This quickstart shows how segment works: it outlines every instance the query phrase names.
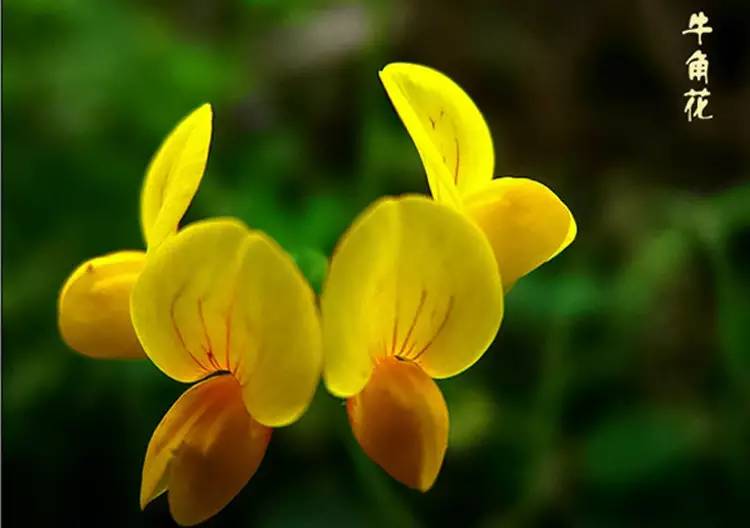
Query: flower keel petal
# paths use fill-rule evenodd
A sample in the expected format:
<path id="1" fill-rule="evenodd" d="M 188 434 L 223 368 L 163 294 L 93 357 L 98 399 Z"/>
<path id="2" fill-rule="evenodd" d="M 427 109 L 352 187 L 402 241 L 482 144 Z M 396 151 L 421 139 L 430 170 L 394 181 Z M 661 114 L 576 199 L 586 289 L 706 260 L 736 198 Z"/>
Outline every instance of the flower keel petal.
<path id="1" fill-rule="evenodd" d="M 439 389 L 433 380 L 418 366 L 412 362 L 389 358 L 378 363 L 364 390 L 348 400 L 347 405 L 350 422 L 354 435 L 366 454 L 396 480 L 410 487 L 425 492 L 431 488 L 440 470 L 447 446 L 449 422 L 447 407 Z"/>
<path id="2" fill-rule="evenodd" d="M 167 491 L 171 514 L 177 523 L 184 526 L 200 523 L 218 512 L 235 497 L 257 470 L 263 458 L 270 438 L 271 430 L 261 425 L 248 414 L 243 404 L 240 386 L 232 376 L 224 375 L 211 378 L 187 390 L 170 409 L 156 429 L 149 444 L 144 464 L 141 494 L 141 508 L 162 492 Z"/>
<path id="3" fill-rule="evenodd" d="M 81 354 L 96 358 L 144 358 L 145 356 L 134 331 L 130 315 L 130 297 L 132 288 L 144 265 L 146 253 L 135 251 L 122 251 L 85 261 L 67 279 L 60 293 L 58 303 L 58 324 L 62 337 L 69 346 Z"/>

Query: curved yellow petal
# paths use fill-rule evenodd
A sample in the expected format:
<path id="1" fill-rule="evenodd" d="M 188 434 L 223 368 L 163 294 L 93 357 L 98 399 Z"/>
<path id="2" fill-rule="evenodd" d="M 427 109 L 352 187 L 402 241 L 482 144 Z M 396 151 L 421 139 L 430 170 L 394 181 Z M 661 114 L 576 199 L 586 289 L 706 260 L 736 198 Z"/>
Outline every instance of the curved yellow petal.
<path id="1" fill-rule="evenodd" d="M 121 251 L 85 261 L 69 276 L 61 290 L 58 301 L 58 326 L 64 341 L 73 349 L 82 354 L 96 358 L 146 358 L 132 327 L 130 313 L 130 296 L 133 285 L 142 270 L 145 260 L 145 253 L 137 251 Z"/>
<path id="2" fill-rule="evenodd" d="M 366 454 L 390 475 L 401 483 L 424 492 L 431 488 L 440 470 L 447 446 L 449 422 L 448 411 L 441 392 L 435 383 L 417 364 L 390 357 L 378 362 L 364 390 L 347 401 L 347 408 L 353 433 Z"/>
<path id="3" fill-rule="evenodd" d="M 548 188 L 540 183 L 530 179 L 505 177 L 494 180 L 483 189 L 467 197 L 465 201 L 466 211 L 486 234 L 495 254 L 505 290 L 508 291 L 517 280 L 559 253 L 572 242 L 576 235 L 577 229 L 573 216 L 565 204 Z"/>
<path id="4" fill-rule="evenodd" d="M 494 167 L 494 152 L 489 129 L 479 110 L 467 94 L 453 81 L 443 74 L 429 67 L 405 63 L 394 63 L 386 66 L 380 73 L 380 78 L 395 108 L 412 138 L 423 162 L 434 199 L 456 205 L 459 201 L 458 196 L 464 195 L 480 188 L 492 179 Z"/>
<path id="5" fill-rule="evenodd" d="M 460 213 L 425 197 L 405 197 L 379 200 L 362 213 L 342 239 L 334 254 L 321 299 L 325 356 L 324 377 L 328 390 L 339 397 L 349 397 L 359 392 L 366 384 L 376 358 L 394 356 L 416 361 L 433 377 L 448 377 L 466 369 L 480 357 L 496 335 L 503 315 L 503 300 L 499 276 L 492 252 L 484 236 L 469 219 Z"/>
<path id="6" fill-rule="evenodd" d="M 205 169 L 211 139 L 212 121 L 212 110 L 210 104 L 204 104 L 180 122 L 164 141 L 152 160 L 147 170 L 141 194 L 141 225 L 148 248 L 156 247 L 168 236 L 176 232 L 180 221 L 197 191 Z"/>
<path id="7" fill-rule="evenodd" d="M 168 411 L 154 432 L 148 446 L 144 463 L 140 498 L 141 508 L 167 490 L 171 514 L 178 524 L 188 526 L 202 522 L 217 513 L 236 496 L 257 470 L 264 456 L 272 430 L 256 422 L 247 412 L 243 404 L 241 388 L 232 376 L 223 375 L 213 377 L 187 390 Z"/>
<path id="8" fill-rule="evenodd" d="M 312 397 L 320 375 L 321 351 L 319 320 L 313 293 L 289 256 L 263 233 L 249 230 L 240 221 L 220 219 L 194 223 L 167 240 L 150 257 L 132 294 L 133 324 L 147 354 L 160 369 L 177 381 L 195 381 L 215 371 L 229 371 L 241 382 L 246 406 L 255 419 L 266 426 L 282 426 L 295 420 L 304 412 Z"/>

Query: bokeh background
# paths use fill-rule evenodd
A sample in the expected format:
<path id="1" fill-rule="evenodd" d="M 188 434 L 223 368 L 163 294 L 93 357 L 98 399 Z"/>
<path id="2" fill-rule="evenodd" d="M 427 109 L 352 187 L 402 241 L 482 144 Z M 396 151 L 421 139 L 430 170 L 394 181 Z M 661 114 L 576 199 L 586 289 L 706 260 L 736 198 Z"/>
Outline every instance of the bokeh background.
<path id="1" fill-rule="evenodd" d="M 308 2 L 303 0 L 183 1 L 6 0 L 3 4 L 3 156 L 2 515 L 6 526 L 171 526 L 164 496 L 141 513 L 137 507 L 140 472 L 146 444 L 159 419 L 185 387 L 163 376 L 150 362 L 94 361 L 66 349 L 56 330 L 56 295 L 65 277 L 84 259 L 115 250 L 143 247 L 138 224 L 138 195 L 145 166 L 164 136 L 180 118 L 205 101 L 215 105 L 214 136 L 206 176 L 186 219 L 230 214 L 270 233 L 293 255 L 317 289 L 333 246 L 355 215 L 379 195 L 427 191 L 420 160 L 377 79 L 377 69 L 396 59 L 425 63 L 448 73 L 470 93 L 489 120 L 497 154 L 496 175 L 532 176 L 553 188 L 577 216 L 579 238 L 563 254 L 520 282 L 507 297 L 506 317 L 495 344 L 474 368 L 441 384 L 451 412 L 450 447 L 437 485 L 425 496 L 396 484 L 363 456 L 351 436 L 342 404 L 321 390 L 302 421 L 276 433 L 260 470 L 238 497 L 207 525 L 273 527 L 302 526 L 744 526 L 750 494 L 750 59 L 750 5 L 745 1 L 462 1 Z M 715 31 L 703 43 L 710 60 L 711 121 L 687 123 L 682 94 L 691 87 L 684 62 L 696 47 L 696 38 L 679 34 L 697 9 L 705 10 Z"/>

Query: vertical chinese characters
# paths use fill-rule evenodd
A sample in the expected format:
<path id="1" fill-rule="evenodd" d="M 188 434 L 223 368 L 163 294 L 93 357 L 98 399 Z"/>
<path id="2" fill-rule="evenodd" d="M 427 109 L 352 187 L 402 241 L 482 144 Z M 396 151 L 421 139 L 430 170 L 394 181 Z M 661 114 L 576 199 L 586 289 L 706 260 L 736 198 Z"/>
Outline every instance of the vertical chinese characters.
<path id="1" fill-rule="evenodd" d="M 708 56 L 699 48 L 684 62 L 688 69 L 688 77 L 690 81 L 703 82 L 702 90 L 692 88 L 682 95 L 688 98 L 683 111 L 687 116 L 689 123 L 695 118 L 702 120 L 712 119 L 714 115 L 705 115 L 704 112 L 709 102 L 708 98 L 711 94 L 707 88 L 709 63 Z M 713 32 L 713 28 L 707 25 L 710 19 L 702 12 L 690 14 L 688 29 L 682 31 L 682 35 L 695 34 L 698 38 L 698 45 L 702 46 L 702 36 Z"/>

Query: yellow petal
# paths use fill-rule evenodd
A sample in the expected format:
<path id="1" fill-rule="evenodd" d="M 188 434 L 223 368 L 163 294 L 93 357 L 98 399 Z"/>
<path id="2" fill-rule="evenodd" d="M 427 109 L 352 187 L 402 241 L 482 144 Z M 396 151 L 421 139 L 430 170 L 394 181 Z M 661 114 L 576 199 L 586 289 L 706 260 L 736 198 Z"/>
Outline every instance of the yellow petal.
<path id="1" fill-rule="evenodd" d="M 204 104 L 179 123 L 166 139 L 157 152 L 148 167 L 141 195 L 141 225 L 148 248 L 157 247 L 166 237 L 176 232 L 178 225 L 199 187 L 205 168 L 211 139 L 212 121 L 212 110 L 210 104 Z"/>
<path id="2" fill-rule="evenodd" d="M 340 397 L 351 397 L 364 387 L 372 371 L 374 359 L 392 355 L 416 361 L 433 377 L 448 377 L 466 369 L 480 357 L 496 335 L 503 313 L 503 300 L 499 276 L 493 255 L 485 237 L 470 220 L 460 213 L 425 197 L 405 197 L 397 199 L 381 199 L 362 213 L 342 239 L 334 254 L 321 300 L 325 354 L 324 377 L 329 391 Z"/>
<path id="3" fill-rule="evenodd" d="M 447 446 L 449 422 L 447 407 L 439 389 L 433 380 L 415 363 L 390 357 L 378 363 L 364 389 L 358 394 L 347 401 L 347 408 L 353 433 L 366 454 L 395 479 L 408 486 L 424 492 L 431 488 L 440 470 Z"/>
<path id="4" fill-rule="evenodd" d="M 494 152 L 489 129 L 479 110 L 466 93 L 453 81 L 443 74 L 431 68 L 414 64 L 394 63 L 386 66 L 380 73 L 381 80 L 395 108 L 416 145 L 425 168 L 434 199 L 456 205 L 459 201 L 457 196 L 464 195 L 480 188 L 492 179 L 494 164 Z"/>
<path id="5" fill-rule="evenodd" d="M 529 179 L 508 177 L 494 180 L 483 189 L 467 197 L 465 203 L 467 212 L 486 234 L 495 253 L 504 287 L 506 292 L 521 277 L 555 256 L 571 243 L 577 232 L 576 224 L 568 208 L 549 188 L 538 182 Z"/>
<path id="6" fill-rule="evenodd" d="M 266 426 L 280 426 L 293 422 L 304 412 L 312 397 L 320 375 L 321 350 L 319 321 L 313 293 L 289 256 L 263 233 L 249 230 L 240 221 L 221 219 L 194 223 L 167 240 L 151 255 L 133 291 L 131 310 L 136 331 L 148 356 L 166 374 L 179 381 L 195 381 L 215 371 L 229 371 L 241 381 L 246 406 L 255 419 Z"/>
<path id="7" fill-rule="evenodd" d="M 145 358 L 144 353 L 138 341 L 131 322 L 129 300 L 132 288 L 143 267 L 145 260 L 145 253 L 136 251 L 121 251 L 92 259 L 81 264 L 67 279 L 60 293 L 58 303 L 58 324 L 62 337 L 68 345 L 79 353 L 96 358 Z"/>
<path id="8" fill-rule="evenodd" d="M 149 443 L 144 464 L 140 500 L 142 508 L 161 493 L 167 491 L 170 510 L 176 522 L 184 526 L 197 524 L 214 515 L 230 502 L 252 477 L 263 459 L 272 431 L 261 425 L 248 414 L 243 404 L 240 386 L 232 376 L 220 375 L 209 379 L 187 390 L 168 411 L 156 429 Z"/>

